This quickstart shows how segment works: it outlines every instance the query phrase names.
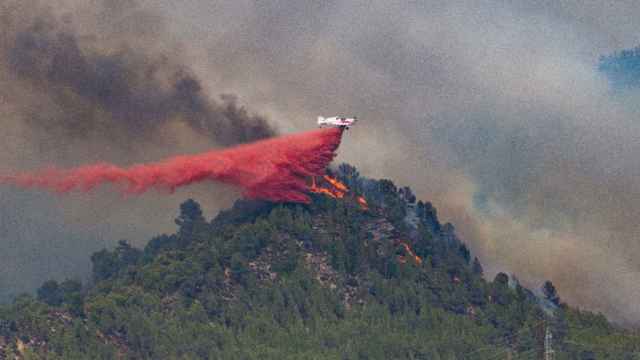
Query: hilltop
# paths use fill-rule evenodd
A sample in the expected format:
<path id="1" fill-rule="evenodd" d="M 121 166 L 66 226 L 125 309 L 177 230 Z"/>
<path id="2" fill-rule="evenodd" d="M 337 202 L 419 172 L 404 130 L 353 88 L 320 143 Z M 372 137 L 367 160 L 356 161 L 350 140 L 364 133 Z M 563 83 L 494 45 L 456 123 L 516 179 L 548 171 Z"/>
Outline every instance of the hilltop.
<path id="1" fill-rule="evenodd" d="M 491 281 L 484 278 L 482 266 L 456 234 L 454 225 L 441 223 L 432 204 L 418 200 L 408 187 L 398 187 L 391 181 L 362 178 L 354 167 L 343 164 L 328 178 L 314 184 L 311 204 L 279 204 L 242 200 L 207 222 L 196 200 L 187 200 L 180 206 L 176 233 L 153 237 L 142 250 L 121 241 L 115 249 L 99 251 L 91 256 L 93 265 L 92 282 L 84 286 L 75 280 L 45 282 L 35 297 L 24 295 L 0 310 L 0 359 L 113 359 L 502 359 L 537 359 L 543 354 L 546 330 L 553 334 L 552 344 L 557 359 L 640 359 L 640 334 L 617 328 L 600 315 L 574 309 L 561 301 L 560 294 L 550 282 L 545 283 L 543 298 L 520 285 L 514 276 L 500 273 Z"/>

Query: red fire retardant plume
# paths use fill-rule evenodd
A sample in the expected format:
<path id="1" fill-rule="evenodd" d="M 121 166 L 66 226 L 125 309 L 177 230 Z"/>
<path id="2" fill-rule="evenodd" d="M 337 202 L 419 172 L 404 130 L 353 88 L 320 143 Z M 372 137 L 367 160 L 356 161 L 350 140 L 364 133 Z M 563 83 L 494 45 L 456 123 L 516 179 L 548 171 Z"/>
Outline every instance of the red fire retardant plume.
<path id="1" fill-rule="evenodd" d="M 69 169 L 58 169 L 54 168 L 0 177 L 0 183 L 11 184 L 27 188 L 40 188 L 61 193 L 76 191 L 87 192 L 102 184 L 112 183 L 118 186 L 124 194 L 140 194 L 152 188 L 173 191 L 177 188 L 194 183 L 208 180 L 234 185 L 242 189 L 244 197 L 279 202 L 309 203 L 307 177 L 323 175 L 327 166 L 335 156 L 341 140 L 342 130 L 337 128 L 327 128 L 302 133 L 278 137 L 233 147 L 190 156 L 178 156 L 155 163 L 141 164 L 123 168 L 110 164 L 102 163 Z"/>

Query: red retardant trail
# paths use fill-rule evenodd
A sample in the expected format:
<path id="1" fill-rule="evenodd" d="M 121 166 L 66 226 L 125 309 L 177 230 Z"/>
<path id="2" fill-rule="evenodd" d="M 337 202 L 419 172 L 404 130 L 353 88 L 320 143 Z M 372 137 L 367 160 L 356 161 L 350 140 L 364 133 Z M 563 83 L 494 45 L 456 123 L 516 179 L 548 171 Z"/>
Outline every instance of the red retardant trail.
<path id="1" fill-rule="evenodd" d="M 174 157 L 155 163 L 141 164 L 123 168 L 111 164 L 103 163 L 68 169 L 60 169 L 52 168 L 6 176 L 0 176 L 0 183 L 11 184 L 27 188 L 40 188 L 61 193 L 76 191 L 87 192 L 102 184 L 113 183 L 120 187 L 124 194 L 140 194 L 152 188 L 173 191 L 179 187 L 207 180 L 234 185 L 242 189 L 246 198 L 267 200 L 277 202 L 309 202 L 307 179 L 311 176 L 321 176 L 334 157 L 341 140 L 342 130 L 337 128 L 327 128 L 296 134 L 283 136 L 196 155 Z"/>

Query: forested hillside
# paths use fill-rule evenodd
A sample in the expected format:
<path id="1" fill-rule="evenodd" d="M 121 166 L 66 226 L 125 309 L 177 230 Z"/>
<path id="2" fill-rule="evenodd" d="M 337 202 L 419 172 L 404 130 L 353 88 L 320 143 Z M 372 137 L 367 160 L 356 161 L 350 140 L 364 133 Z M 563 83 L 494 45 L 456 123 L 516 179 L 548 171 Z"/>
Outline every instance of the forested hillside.
<path id="1" fill-rule="evenodd" d="M 0 359 L 322 359 L 539 359 L 544 355 L 545 336 L 555 352 L 555 359 L 640 359 L 640 333 L 613 327 L 603 316 L 574 309 L 561 302 L 561 291 L 548 282 L 544 284 L 542 298 L 520 285 L 515 277 L 501 273 L 491 280 L 483 278 L 482 266 L 456 234 L 453 224 L 440 224 L 435 208 L 428 202 L 418 201 L 408 187 L 397 188 L 391 181 L 361 178 L 355 168 L 342 164 L 334 175 L 350 189 L 339 199 L 323 193 L 312 194 L 313 202 L 308 205 L 238 201 L 235 206 L 207 222 L 197 202 L 189 199 L 180 206 L 176 233 L 152 238 L 142 250 L 121 241 L 115 249 L 99 251 L 91 256 L 93 267 L 92 281 L 84 286 L 75 280 L 45 282 L 35 296 L 19 296 L 12 305 L 0 309 Z M 367 203 L 356 201 L 361 194 Z"/>

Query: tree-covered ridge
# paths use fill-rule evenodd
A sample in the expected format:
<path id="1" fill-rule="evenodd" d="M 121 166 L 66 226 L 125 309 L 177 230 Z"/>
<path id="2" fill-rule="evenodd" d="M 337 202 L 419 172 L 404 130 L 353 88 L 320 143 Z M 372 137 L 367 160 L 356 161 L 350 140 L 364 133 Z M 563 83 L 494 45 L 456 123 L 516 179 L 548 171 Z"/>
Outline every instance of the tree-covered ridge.
<path id="1" fill-rule="evenodd" d="M 95 359 L 127 358 L 136 359 L 495 359 L 499 358 L 534 359 L 542 355 L 546 327 L 551 330 L 557 359 L 640 359 L 640 335 L 612 327 L 603 316 L 575 310 L 561 303 L 558 292 L 550 282 L 543 287 L 547 299 L 539 299 L 510 276 L 500 273 L 490 282 L 483 279 L 481 264 L 458 238 L 452 225 L 440 223 L 434 206 L 417 200 L 409 188 L 397 188 L 392 181 L 363 179 L 353 167 L 344 164 L 334 174 L 357 194 L 364 194 L 371 210 L 364 211 L 351 195 L 339 200 L 315 194 L 311 205 L 257 203 L 241 201 L 209 222 L 203 217 L 199 204 L 191 199 L 181 205 L 176 234 L 155 237 L 141 250 L 121 241 L 114 250 L 103 250 L 92 255 L 93 283 L 83 288 L 77 281 L 45 282 L 35 298 L 22 295 L 13 305 L 0 309 L 0 358 Z"/>
<path id="2" fill-rule="evenodd" d="M 598 65 L 598 70 L 604 73 L 608 78 L 614 89 L 618 90 L 634 88 L 638 88 L 640 85 L 640 46 L 632 49 L 627 49 L 605 56 L 600 57 Z"/>

